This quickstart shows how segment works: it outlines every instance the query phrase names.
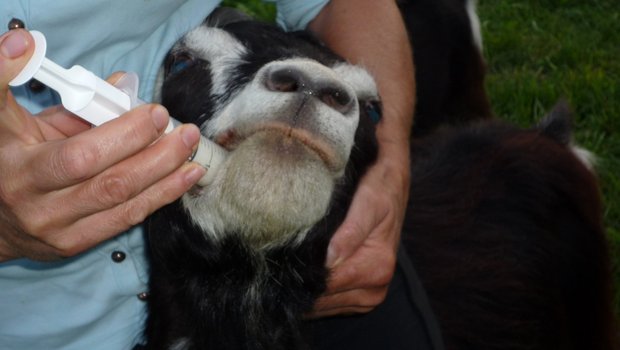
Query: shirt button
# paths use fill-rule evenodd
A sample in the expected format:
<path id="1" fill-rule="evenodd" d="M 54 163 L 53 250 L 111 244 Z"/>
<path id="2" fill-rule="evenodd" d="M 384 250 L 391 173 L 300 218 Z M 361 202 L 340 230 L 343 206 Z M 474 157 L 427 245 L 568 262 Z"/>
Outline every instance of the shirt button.
<path id="1" fill-rule="evenodd" d="M 126 256 L 126 255 L 124 252 L 120 251 L 115 251 L 111 253 L 111 258 L 114 262 L 119 263 L 125 260 Z"/>
<path id="2" fill-rule="evenodd" d="M 137 293 L 137 298 L 142 301 L 146 301 L 147 300 L 149 295 L 148 292 L 142 292 L 138 294 Z"/>
<path id="3" fill-rule="evenodd" d="M 21 28 L 25 28 L 25 25 L 23 21 L 17 18 L 13 18 L 9 21 L 8 25 L 8 29 L 11 30 Z"/>

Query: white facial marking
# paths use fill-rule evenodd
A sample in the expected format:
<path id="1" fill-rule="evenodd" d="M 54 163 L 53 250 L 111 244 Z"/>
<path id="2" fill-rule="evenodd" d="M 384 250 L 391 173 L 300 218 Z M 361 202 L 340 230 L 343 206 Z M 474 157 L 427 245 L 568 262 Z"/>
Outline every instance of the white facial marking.
<path id="1" fill-rule="evenodd" d="M 227 32 L 221 29 L 201 26 L 189 32 L 185 37 L 183 43 L 197 54 L 197 56 L 208 61 L 214 67 L 211 69 L 212 75 L 213 93 L 217 95 L 221 95 L 225 93 L 226 83 L 230 70 L 238 66 L 243 56 L 246 52 L 246 48 L 235 38 Z"/>
<path id="2" fill-rule="evenodd" d="M 335 185 L 343 175 L 353 143 L 359 120 L 358 98 L 376 98 L 377 90 L 372 77 L 362 68 L 343 63 L 331 68 L 306 58 L 291 58 L 271 62 L 260 68 L 248 83 L 233 95 L 226 95 L 227 83 L 246 54 L 246 48 L 232 36 L 221 29 L 201 27 L 189 33 L 183 43 L 195 55 L 208 61 L 213 81 L 212 98 L 215 102 L 215 112 L 211 119 L 201 127 L 203 134 L 217 141 L 229 150 L 229 156 L 218 172 L 212 184 L 202 189 L 184 195 L 182 202 L 194 222 L 200 226 L 207 235 L 219 240 L 224 234 L 239 234 L 253 246 L 259 249 L 287 242 L 301 242 L 306 233 L 327 213 Z M 310 85 L 329 86 L 353 98 L 348 108 L 335 108 L 310 91 L 281 91 L 265 84 L 271 72 L 288 70 L 300 72 Z"/>
<path id="3" fill-rule="evenodd" d="M 358 99 L 371 99 L 378 100 L 379 98 L 375 81 L 368 71 L 361 67 L 342 62 L 333 67 L 334 72 L 345 82 L 354 89 Z"/>

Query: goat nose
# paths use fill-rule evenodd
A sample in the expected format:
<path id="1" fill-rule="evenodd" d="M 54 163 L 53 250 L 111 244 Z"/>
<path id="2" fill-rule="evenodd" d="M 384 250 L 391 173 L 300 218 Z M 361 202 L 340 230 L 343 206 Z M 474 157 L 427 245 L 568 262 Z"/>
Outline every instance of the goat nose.
<path id="1" fill-rule="evenodd" d="M 313 97 L 330 107 L 344 114 L 348 113 L 353 107 L 355 101 L 343 84 L 334 78 L 321 74 L 313 75 L 312 70 L 303 70 L 296 67 L 284 66 L 286 67 L 275 67 L 267 72 L 264 82 L 267 89 L 271 91 L 287 93 L 302 93 Z"/>

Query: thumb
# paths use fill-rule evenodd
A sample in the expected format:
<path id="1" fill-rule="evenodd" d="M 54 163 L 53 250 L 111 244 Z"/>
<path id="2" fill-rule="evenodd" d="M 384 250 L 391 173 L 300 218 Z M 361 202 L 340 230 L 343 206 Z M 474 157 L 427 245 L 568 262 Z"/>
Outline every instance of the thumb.
<path id="1" fill-rule="evenodd" d="M 31 118 L 24 118 L 30 114 L 26 113 L 25 109 L 18 105 L 10 91 L 8 85 L 10 81 L 14 79 L 28 62 L 34 50 L 34 40 L 28 31 L 21 29 L 14 29 L 0 36 L 0 138 L 1 142 L 11 142 L 12 138 L 7 137 L 7 133 L 18 136 L 22 142 L 35 143 L 41 140 L 41 136 L 40 131 Z"/>
<path id="2" fill-rule="evenodd" d="M 34 46 L 32 36 L 25 29 L 15 29 L 7 32 L 0 36 L 0 98 L 3 104 L 6 99 L 8 90 L 8 84 L 23 68 L 32 54 Z"/>

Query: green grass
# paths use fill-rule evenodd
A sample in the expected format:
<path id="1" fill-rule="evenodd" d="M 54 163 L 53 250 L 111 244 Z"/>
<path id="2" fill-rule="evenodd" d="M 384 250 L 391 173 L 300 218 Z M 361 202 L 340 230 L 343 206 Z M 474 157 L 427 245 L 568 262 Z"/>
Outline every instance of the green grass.
<path id="1" fill-rule="evenodd" d="M 259 0 L 224 0 L 221 5 L 236 8 L 256 18 L 266 21 L 274 21 L 276 16 L 276 9 L 274 3 L 265 3 Z"/>
<path id="2" fill-rule="evenodd" d="M 599 175 L 605 207 L 604 218 L 613 251 L 616 271 L 620 271 L 620 163 L 620 0 L 479 0 L 479 15 L 481 19 L 486 58 L 488 66 L 487 88 L 494 110 L 499 117 L 523 126 L 531 126 L 540 120 L 559 98 L 565 98 L 574 109 L 575 141 L 595 153 L 598 158 L 597 171 Z M 236 7 L 264 20 L 274 20 L 275 8 L 258 0 L 236 1 L 228 0 L 224 4 Z M 616 273 L 616 284 L 618 292 L 616 311 L 620 316 L 620 273 Z"/>
<path id="3" fill-rule="evenodd" d="M 542 117 L 558 98 L 566 98 L 574 109 L 575 141 L 595 153 L 598 158 L 597 171 L 599 175 L 605 207 L 604 220 L 613 251 L 616 274 L 616 288 L 619 292 L 616 304 L 616 313 L 620 315 L 620 197 L 620 64 L 620 2 L 616 0 L 514 0 L 505 1 L 480 0 L 478 13 L 481 18 L 486 59 L 488 66 L 487 89 L 494 109 L 498 116 L 524 126 L 532 125 Z"/>

